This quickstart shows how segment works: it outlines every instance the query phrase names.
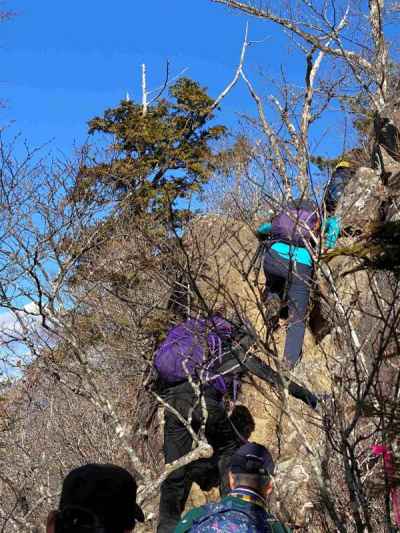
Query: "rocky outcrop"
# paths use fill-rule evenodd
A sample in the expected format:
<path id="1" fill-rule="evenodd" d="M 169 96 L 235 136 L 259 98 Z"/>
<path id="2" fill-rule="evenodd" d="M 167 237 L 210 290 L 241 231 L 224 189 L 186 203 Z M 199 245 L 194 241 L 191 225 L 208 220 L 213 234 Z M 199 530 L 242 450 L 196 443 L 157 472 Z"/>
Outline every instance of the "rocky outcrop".
<path id="1" fill-rule="evenodd" d="M 391 159 L 391 176 L 387 185 L 383 184 L 379 170 L 361 166 L 346 188 L 335 213 L 341 218 L 344 231 L 338 243 L 339 253 L 331 257 L 318 271 L 318 285 L 322 288 L 309 324 L 313 326 L 306 333 L 302 360 L 295 371 L 295 378 L 317 393 L 332 391 L 333 379 L 343 379 L 346 367 L 352 368 L 352 354 L 348 347 L 348 339 L 362 371 L 367 375 L 375 361 L 376 352 L 381 349 L 383 316 L 386 311 L 381 302 L 393 299 L 390 275 L 368 268 L 360 255 L 339 252 L 363 244 L 362 238 L 372 226 L 399 219 L 400 163 Z M 324 417 L 292 398 L 282 396 L 265 384 L 253 378 L 242 387 L 240 400 L 253 414 L 256 427 L 250 439 L 266 444 L 272 451 L 278 462 L 274 509 L 285 520 L 307 528 L 318 499 L 315 489 L 316 464 L 324 457 L 327 435 L 324 426 Z M 264 281 L 262 273 L 257 284 L 253 278 L 244 276 L 257 243 L 251 228 L 246 224 L 230 221 L 221 217 L 206 217 L 193 231 L 193 242 L 203 242 L 203 247 L 195 246 L 204 260 L 198 272 L 200 289 L 209 296 L 218 292 L 219 303 L 224 302 L 226 307 L 235 313 L 250 320 L 263 339 L 268 333 L 262 318 L 261 299 Z M 382 363 L 377 379 L 377 386 L 391 394 L 399 362 L 392 359 Z M 201 504 L 217 497 L 216 492 L 204 493 L 194 486 L 187 507 Z M 280 329 L 272 337 L 280 355 L 283 350 L 285 331 L 283 322 Z M 351 413 L 354 406 L 342 404 L 342 413 Z M 309 530 L 321 531 L 314 522 Z"/>
<path id="2" fill-rule="evenodd" d="M 353 178 L 347 185 L 343 194 L 340 199 L 337 207 L 335 213 L 341 220 L 344 231 L 353 234 L 356 232 L 363 232 L 368 225 L 380 219 L 380 211 L 382 203 L 384 199 L 384 188 L 379 174 L 376 170 L 365 167 L 359 167 Z"/>
<path id="3" fill-rule="evenodd" d="M 315 453 L 323 443 L 320 415 L 296 399 L 284 395 L 256 378 L 252 377 L 247 379 L 242 387 L 239 401 L 249 408 L 256 426 L 250 439 L 265 444 L 270 448 L 278 463 L 278 470 L 275 495 L 275 507 L 283 518 L 302 524 L 310 508 L 305 502 L 310 500 L 307 490 L 310 474 L 310 454 Z M 223 217 L 206 217 L 197 221 L 191 236 L 192 242 L 203 262 L 198 271 L 198 286 L 209 302 L 213 303 L 213 297 L 218 291 L 218 298 L 214 301 L 215 305 L 223 304 L 232 318 L 250 320 L 261 339 L 269 335 L 262 316 L 262 294 L 265 281 L 262 271 L 257 282 L 253 271 L 246 277 L 250 261 L 257 247 L 257 240 L 251 228 L 245 224 L 232 221 Z M 307 330 L 302 360 L 297 368 L 295 378 L 315 392 L 325 392 L 330 389 L 330 381 L 325 362 L 326 353 L 318 347 L 311 332 Z M 187 505 L 188 509 L 219 497 L 216 490 L 205 494 L 194 485 Z M 271 340 L 275 344 L 280 355 L 283 351 L 285 335 L 284 321 Z M 258 355 L 276 368 L 275 360 L 259 350 Z M 290 416 L 283 413 L 281 408 L 285 403 Z"/>

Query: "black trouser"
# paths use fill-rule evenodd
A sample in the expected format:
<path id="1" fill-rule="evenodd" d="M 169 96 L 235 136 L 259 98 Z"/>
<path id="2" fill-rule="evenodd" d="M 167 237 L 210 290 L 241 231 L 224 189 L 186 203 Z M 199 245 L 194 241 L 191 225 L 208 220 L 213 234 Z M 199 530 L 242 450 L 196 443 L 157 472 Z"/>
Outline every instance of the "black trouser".
<path id="1" fill-rule="evenodd" d="M 288 305 L 288 326 L 285 345 L 284 356 L 292 368 L 297 363 L 301 355 L 304 339 L 306 314 L 308 306 L 313 272 L 312 267 L 304 264 L 285 260 L 279 253 L 269 248 L 265 254 L 264 259 L 264 268 L 266 279 L 266 288 L 267 294 L 276 294 Z"/>
<path id="2" fill-rule="evenodd" d="M 206 437 L 214 452 L 214 456 L 209 460 L 196 461 L 171 473 L 161 486 L 160 511 L 158 533 L 168 533 L 174 530 L 184 509 L 193 481 L 197 481 L 197 477 L 206 474 L 211 473 L 213 464 L 218 466 L 221 496 L 228 492 L 228 467 L 230 458 L 235 449 L 240 446 L 221 400 L 221 395 L 209 385 L 204 391 L 208 415 L 206 427 Z M 192 448 L 192 437 L 188 431 L 175 415 L 167 410 L 165 414 L 164 439 L 164 455 L 166 463 L 170 463 L 180 458 L 190 452 Z M 196 400 L 194 392 L 190 384 L 186 382 L 170 388 L 163 393 L 163 398 L 186 419 Z M 192 426 L 196 432 L 199 428 L 202 420 L 201 405 L 194 410 Z"/>

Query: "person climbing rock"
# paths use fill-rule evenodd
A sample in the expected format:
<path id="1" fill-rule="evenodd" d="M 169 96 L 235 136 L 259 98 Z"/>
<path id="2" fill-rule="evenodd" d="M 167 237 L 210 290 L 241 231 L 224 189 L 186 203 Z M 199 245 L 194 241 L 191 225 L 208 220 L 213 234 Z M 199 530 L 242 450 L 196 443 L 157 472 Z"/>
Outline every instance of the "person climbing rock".
<path id="1" fill-rule="evenodd" d="M 327 186 L 324 197 L 324 205 L 327 213 L 332 217 L 333 217 L 339 201 L 348 183 L 351 181 L 355 174 L 355 165 L 346 160 L 340 160 L 336 166 Z"/>
<path id="2" fill-rule="evenodd" d="M 186 514 L 176 528 L 174 533 L 184 533 L 188 532 L 195 533 L 217 532 L 278 533 L 291 533 L 290 529 L 277 520 L 267 509 L 267 501 L 273 489 L 272 478 L 274 471 L 274 463 L 270 453 L 264 446 L 256 443 L 247 443 L 238 449 L 232 456 L 229 467 L 229 481 L 230 493 L 219 502 L 208 504 L 193 509 Z"/>
<path id="3" fill-rule="evenodd" d="M 335 217 L 329 217 L 321 225 L 321 217 L 317 206 L 313 202 L 305 200 L 295 200 L 286 205 L 270 222 L 261 224 L 257 230 L 257 236 L 266 242 L 263 265 L 266 279 L 266 288 L 264 296 L 267 317 L 271 321 L 279 314 L 282 307 L 287 306 L 288 310 L 288 323 L 284 354 L 284 366 L 293 369 L 300 360 L 304 340 L 306 316 L 313 279 L 314 264 L 312 250 L 317 246 L 321 233 L 325 235 L 323 245 L 327 249 L 334 247 L 339 234 L 339 220 Z"/>
<path id="4" fill-rule="evenodd" d="M 219 315 L 214 315 L 209 318 L 189 319 L 172 328 L 155 352 L 154 365 L 158 375 L 158 393 L 166 405 L 164 431 L 164 457 L 166 463 L 170 463 L 182 457 L 192 450 L 192 436 L 186 425 L 172 410 L 176 412 L 187 421 L 190 417 L 192 429 L 198 433 L 204 419 L 203 406 L 198 394 L 204 398 L 207 411 L 207 420 L 205 426 L 205 437 L 214 450 L 213 461 L 218 465 L 220 492 L 223 496 L 228 490 L 227 467 L 231 455 L 240 446 L 241 442 L 229 418 L 222 400 L 224 396 L 245 373 L 252 373 L 280 390 L 286 385 L 290 394 L 316 409 L 318 400 L 314 394 L 292 381 L 284 382 L 280 375 L 255 355 L 248 353 L 250 348 L 254 343 L 254 338 L 245 329 L 235 326 Z M 161 494 L 158 533 L 173 531 L 183 511 L 194 477 L 192 468 L 196 465 L 196 476 L 201 476 L 200 470 L 210 468 L 206 461 L 198 461 L 173 471 L 161 485 Z"/>

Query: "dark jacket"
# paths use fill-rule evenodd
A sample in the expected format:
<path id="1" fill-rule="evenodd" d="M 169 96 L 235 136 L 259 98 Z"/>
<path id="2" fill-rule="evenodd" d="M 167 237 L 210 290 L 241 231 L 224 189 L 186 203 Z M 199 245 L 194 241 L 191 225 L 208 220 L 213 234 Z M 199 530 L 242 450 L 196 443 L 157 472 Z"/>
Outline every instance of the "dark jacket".
<path id="1" fill-rule="evenodd" d="M 232 382 L 234 377 L 238 381 L 247 373 L 253 374 L 274 387 L 283 388 L 285 384 L 280 374 L 274 370 L 267 364 L 254 354 L 248 352 L 249 348 L 254 344 L 255 340 L 253 336 L 244 328 L 235 328 L 235 333 L 232 339 L 223 341 L 223 350 L 222 363 L 213 370 L 215 376 L 230 377 L 225 381 Z M 289 393 L 294 397 L 302 401 L 314 409 L 317 407 L 318 400 L 316 396 L 307 389 L 293 381 L 288 380 L 287 385 Z M 169 386 L 164 381 L 163 385 L 165 389 L 172 389 L 173 385 Z M 209 388 L 213 383 L 212 379 L 205 385 Z M 220 388 L 216 387 L 217 391 Z"/>
<path id="2" fill-rule="evenodd" d="M 245 501 L 233 496 L 227 496 L 217 503 L 208 504 L 193 509 L 186 514 L 175 529 L 175 533 L 185 533 L 191 531 L 194 533 L 207 532 L 212 532 L 253 533 L 291 533 L 291 530 L 278 521 L 275 517 L 260 506 L 251 502 Z"/>

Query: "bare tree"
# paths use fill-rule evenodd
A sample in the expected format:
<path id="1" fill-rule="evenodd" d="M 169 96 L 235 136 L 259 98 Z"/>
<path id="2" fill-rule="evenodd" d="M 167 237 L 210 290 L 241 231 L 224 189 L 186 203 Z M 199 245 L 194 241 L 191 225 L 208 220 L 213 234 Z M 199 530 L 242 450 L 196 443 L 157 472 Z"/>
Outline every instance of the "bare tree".
<path id="1" fill-rule="evenodd" d="M 281 368 L 282 329 L 271 328 L 263 304 L 263 275 L 255 279 L 248 267 L 257 243 L 254 234 L 257 224 L 283 207 L 286 199 L 297 194 L 317 197 L 310 169 L 314 135 L 312 128 L 334 102 L 338 102 L 349 87 L 362 92 L 374 111 L 381 112 L 390 100 L 388 79 L 389 47 L 384 35 L 385 5 L 371 1 L 366 12 L 358 2 L 349 7 L 341 2 L 287 2 L 280 11 L 232 0 L 214 0 L 218 3 L 278 25 L 299 49 L 304 61 L 304 87 L 291 86 L 285 75 L 267 103 L 261 97 L 257 85 L 246 72 L 245 53 L 252 40 L 247 30 L 238 65 L 231 81 L 211 105 L 210 114 L 241 79 L 255 105 L 256 115 L 246 120 L 252 134 L 239 138 L 224 171 L 233 179 L 220 191 L 222 170 L 211 185 L 213 211 L 194 218 L 176 232 L 171 205 L 169 220 L 126 212 L 98 186 L 93 197 L 76 198 L 75 188 L 78 169 L 90 164 L 91 155 L 86 146 L 69 161 L 48 161 L 28 149 L 23 161 L 15 161 L 13 148 L 4 141 L 0 144 L 1 190 L 0 288 L 2 309 L 13 317 L 13 325 L 2 329 L 2 358 L 8 371 L 18 372 L 21 379 L 3 382 L 0 415 L 2 430 L 0 443 L 1 485 L 0 523 L 3 531 L 42 531 L 45 511 L 56 502 L 62 477 L 72 467 L 87 461 L 111 461 L 126 465 L 140 481 L 140 497 L 150 518 L 156 519 L 157 494 L 160 484 L 173 469 L 213 453 L 204 436 L 205 412 L 202 430 L 196 434 L 188 420 L 181 420 L 196 442 L 192 452 L 171 465 L 162 465 L 160 409 L 173 409 L 150 388 L 153 352 L 164 331 L 183 316 L 207 315 L 223 303 L 230 318 L 254 336 L 252 351 L 281 376 L 278 386 L 270 387 L 249 374 L 239 399 L 250 406 L 256 419 L 256 438 L 271 445 L 278 459 L 280 482 L 274 506 L 284 520 L 307 531 L 393 531 L 390 496 L 394 481 L 384 477 L 380 462 L 371 455 L 371 445 L 382 442 L 398 454 L 399 336 L 398 279 L 392 272 L 365 268 L 365 258 L 354 255 L 328 255 L 323 263 L 323 243 L 311 250 L 330 310 L 328 335 L 317 344 L 308 331 L 302 364 L 291 377 L 316 392 L 331 394 L 318 413 L 290 398 L 287 375 Z M 370 188 L 350 231 L 341 242 L 341 249 L 362 241 L 368 223 L 378 220 L 382 197 L 378 172 L 364 168 Z M 346 191 L 351 206 L 359 200 L 357 187 Z M 201 384 L 191 381 L 198 401 L 202 401 Z M 12 449 L 14 461 L 10 463 L 6 452 Z"/>

